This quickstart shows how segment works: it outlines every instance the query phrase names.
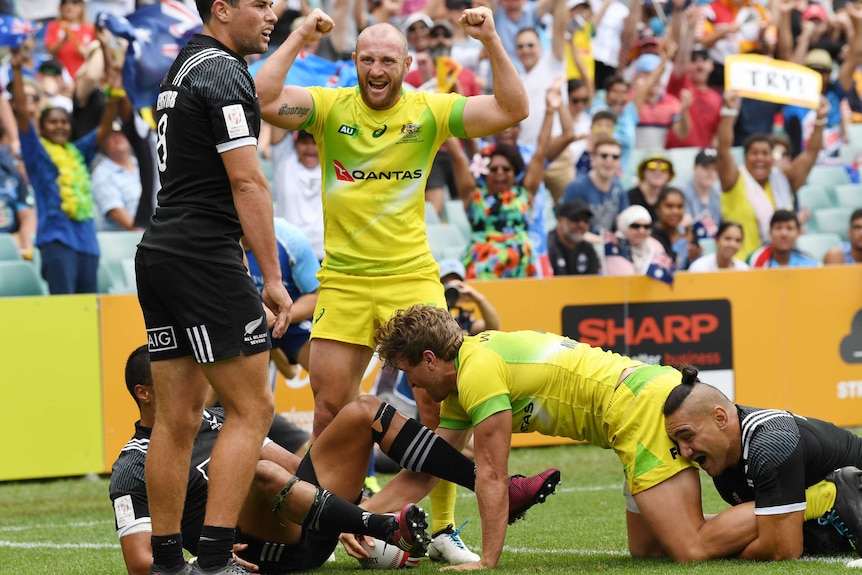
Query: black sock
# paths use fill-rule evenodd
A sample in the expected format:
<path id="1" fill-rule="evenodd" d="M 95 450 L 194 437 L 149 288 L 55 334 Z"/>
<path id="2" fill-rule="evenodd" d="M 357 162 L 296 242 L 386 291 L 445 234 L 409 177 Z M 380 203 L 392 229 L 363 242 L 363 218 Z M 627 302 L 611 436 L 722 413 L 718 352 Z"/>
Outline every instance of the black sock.
<path id="1" fill-rule="evenodd" d="M 207 526 L 209 525 L 204 525 L 201 530 L 200 539 L 198 549 L 198 564 L 203 571 L 212 570 L 226 566 L 232 557 L 232 553 L 235 536 L 235 528 Z"/>
<path id="2" fill-rule="evenodd" d="M 392 516 L 369 513 L 344 499 L 318 486 L 314 502 L 302 526 L 312 531 L 337 534 L 342 532 L 356 534 L 371 535 L 386 541 L 388 533 L 388 526 L 391 522 Z"/>
<path id="3" fill-rule="evenodd" d="M 395 437 L 387 454 L 403 467 L 414 471 L 427 473 L 475 491 L 475 464 L 429 429 L 413 419 L 407 419 L 399 434 Z"/>
<path id="4" fill-rule="evenodd" d="M 183 566 L 185 560 L 183 555 L 182 538 L 181 533 L 164 536 L 151 535 L 151 543 L 153 554 L 153 561 L 155 565 L 165 569 L 176 570 Z"/>

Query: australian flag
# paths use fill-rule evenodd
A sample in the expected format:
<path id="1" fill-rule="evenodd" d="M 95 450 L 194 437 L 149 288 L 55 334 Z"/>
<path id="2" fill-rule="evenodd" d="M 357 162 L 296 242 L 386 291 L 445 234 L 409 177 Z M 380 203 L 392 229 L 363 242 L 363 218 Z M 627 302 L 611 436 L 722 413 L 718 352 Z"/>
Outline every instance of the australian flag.
<path id="1" fill-rule="evenodd" d="M 602 230 L 602 240 L 604 247 L 604 252 L 605 256 L 617 256 L 622 255 L 620 247 L 619 238 L 613 233 L 606 230 Z"/>
<path id="2" fill-rule="evenodd" d="M 9 15 L 0 15 L 0 47 L 10 47 L 14 49 L 19 48 L 28 37 L 35 35 L 38 30 L 36 26 L 32 22 Z"/>
<path id="3" fill-rule="evenodd" d="M 653 252 L 651 260 L 646 271 L 646 275 L 653 278 L 666 283 L 672 287 L 676 268 L 676 262 L 663 251 Z"/>
<path id="4" fill-rule="evenodd" d="M 199 16 L 181 3 L 173 0 L 164 0 L 158 3 L 142 7 L 124 18 L 107 13 L 97 14 L 96 25 L 106 28 L 113 34 L 130 41 L 122 71 L 124 86 L 135 109 L 154 105 L 157 99 L 160 84 L 179 52 L 194 34 L 202 32 L 202 23 Z"/>
<path id="5" fill-rule="evenodd" d="M 697 239 L 714 238 L 718 230 L 718 226 L 707 211 L 703 211 L 697 218 L 692 227 L 692 231 Z"/>

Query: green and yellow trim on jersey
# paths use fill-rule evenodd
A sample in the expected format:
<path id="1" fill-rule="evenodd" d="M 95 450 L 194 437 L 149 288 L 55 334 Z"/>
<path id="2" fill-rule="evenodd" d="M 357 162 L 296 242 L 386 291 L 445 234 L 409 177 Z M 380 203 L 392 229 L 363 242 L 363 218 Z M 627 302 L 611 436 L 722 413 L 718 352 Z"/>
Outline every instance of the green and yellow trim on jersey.
<path id="1" fill-rule="evenodd" d="M 424 224 L 424 192 L 428 174 L 438 149 L 450 137 L 466 137 L 462 115 L 467 98 L 456 94 L 433 94 L 421 92 L 405 92 L 394 107 L 386 110 L 373 110 L 365 105 L 358 88 L 335 89 L 311 87 L 313 108 L 302 128 L 313 134 L 320 151 L 326 256 L 320 274 L 325 275 L 328 269 L 350 275 L 375 276 L 407 273 L 433 264 Z"/>

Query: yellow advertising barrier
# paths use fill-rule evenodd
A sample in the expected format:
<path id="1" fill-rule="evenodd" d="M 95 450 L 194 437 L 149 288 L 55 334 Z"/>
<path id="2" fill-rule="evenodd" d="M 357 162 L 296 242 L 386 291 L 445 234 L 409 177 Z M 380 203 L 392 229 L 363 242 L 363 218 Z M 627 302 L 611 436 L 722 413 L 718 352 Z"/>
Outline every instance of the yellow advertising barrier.
<path id="1" fill-rule="evenodd" d="M 0 481 L 10 480 L 81 475 L 103 472 L 103 456 L 99 352 L 98 301 L 95 295 L 19 298 L 0 298 L 0 347 L 3 359 L 3 371 L 0 377 L 0 439 L 3 455 L 0 459 Z"/>

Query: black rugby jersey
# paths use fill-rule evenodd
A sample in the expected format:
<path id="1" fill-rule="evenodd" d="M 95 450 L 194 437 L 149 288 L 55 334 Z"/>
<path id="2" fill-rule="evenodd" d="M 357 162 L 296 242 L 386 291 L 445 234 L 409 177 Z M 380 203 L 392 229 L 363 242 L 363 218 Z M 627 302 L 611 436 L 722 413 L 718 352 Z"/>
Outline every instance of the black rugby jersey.
<path id="1" fill-rule="evenodd" d="M 158 196 L 158 206 L 141 243 L 144 247 L 208 261 L 227 263 L 241 262 L 242 253 L 238 243 L 242 231 L 233 200 L 232 189 L 220 154 L 242 146 L 257 145 L 261 119 L 255 86 L 244 59 L 210 36 L 196 35 L 181 51 L 162 82 L 155 110 L 156 132 L 156 157 L 162 186 Z"/>
<path id="2" fill-rule="evenodd" d="M 756 513 L 763 514 L 787 513 L 805 509 L 805 489 L 822 480 L 835 469 L 846 466 L 862 467 L 862 438 L 829 422 L 800 416 L 781 410 L 737 406 L 742 434 L 742 457 L 737 467 L 729 469 L 714 479 L 716 489 L 725 501 L 733 505 L 754 500 Z"/>
<path id="3" fill-rule="evenodd" d="M 115 526 L 120 537 L 140 522 L 151 522 L 145 482 L 145 462 L 152 429 L 142 426 L 137 421 L 135 435 L 123 448 L 117 460 L 113 465 L 109 487 L 109 494 L 114 508 Z M 212 450 L 224 420 L 223 409 L 211 407 L 203 412 L 200 427 L 194 443 L 189 474 L 188 488 L 182 518 L 181 529 L 184 547 L 192 553 L 196 554 L 207 501 L 208 477 L 207 472 Z"/>

